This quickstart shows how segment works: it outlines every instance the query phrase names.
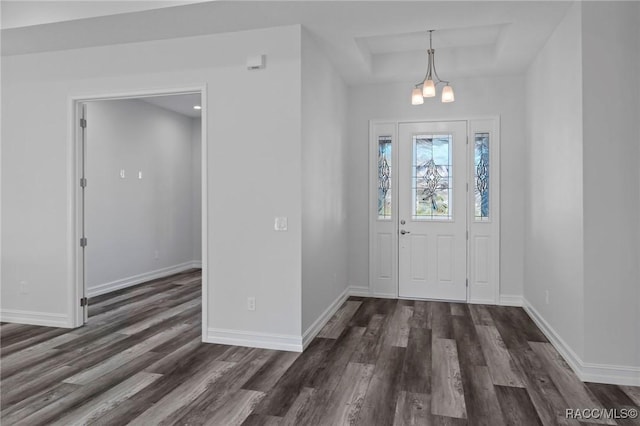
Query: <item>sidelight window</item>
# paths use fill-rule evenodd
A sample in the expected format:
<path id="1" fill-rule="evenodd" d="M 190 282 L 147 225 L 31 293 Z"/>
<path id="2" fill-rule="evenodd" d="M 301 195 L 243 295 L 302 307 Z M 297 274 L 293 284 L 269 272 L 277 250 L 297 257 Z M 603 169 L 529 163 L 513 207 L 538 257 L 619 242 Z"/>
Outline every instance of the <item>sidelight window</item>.
<path id="1" fill-rule="evenodd" d="M 391 185 L 392 167 L 392 140 L 391 136 L 380 136 L 378 139 L 378 219 L 383 220 L 391 220 L 392 202 L 392 189 Z"/>
<path id="2" fill-rule="evenodd" d="M 475 171 L 474 181 L 475 201 L 475 220 L 480 221 L 489 220 L 490 207 L 489 202 L 490 187 L 489 172 L 490 168 L 489 159 L 489 141 L 490 137 L 489 133 L 475 133 L 474 167 Z"/>

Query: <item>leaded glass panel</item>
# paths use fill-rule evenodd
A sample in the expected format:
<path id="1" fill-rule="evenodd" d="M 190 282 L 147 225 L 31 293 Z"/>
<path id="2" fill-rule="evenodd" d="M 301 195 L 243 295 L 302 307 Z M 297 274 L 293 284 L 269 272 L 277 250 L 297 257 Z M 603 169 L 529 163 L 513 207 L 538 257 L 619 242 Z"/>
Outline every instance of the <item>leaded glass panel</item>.
<path id="1" fill-rule="evenodd" d="M 453 200 L 452 171 L 452 135 L 414 135 L 413 140 L 412 184 L 413 200 L 413 220 L 451 220 L 453 211 L 452 204 Z"/>
<path id="2" fill-rule="evenodd" d="M 378 219 L 387 220 L 391 220 L 392 203 L 391 170 L 392 162 L 392 140 L 391 136 L 382 136 L 378 138 Z"/>
<path id="3" fill-rule="evenodd" d="M 475 203 L 475 221 L 489 220 L 490 207 L 489 203 L 490 187 L 489 172 L 490 168 L 489 157 L 489 142 L 490 137 L 489 133 L 475 133 L 474 164 L 475 168 L 474 177 Z"/>

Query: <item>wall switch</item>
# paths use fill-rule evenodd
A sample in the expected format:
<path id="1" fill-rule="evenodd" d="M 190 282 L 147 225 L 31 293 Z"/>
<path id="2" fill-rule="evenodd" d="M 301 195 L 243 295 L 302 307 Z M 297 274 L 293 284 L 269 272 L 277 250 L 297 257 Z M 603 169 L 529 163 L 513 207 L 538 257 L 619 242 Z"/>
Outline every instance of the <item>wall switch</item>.
<path id="1" fill-rule="evenodd" d="M 288 221 L 287 217 L 275 217 L 274 228 L 274 230 L 279 231 L 287 231 L 288 227 Z"/>
<path id="2" fill-rule="evenodd" d="M 140 170 L 138 173 L 138 179 L 142 179 L 142 173 Z"/>
<path id="3" fill-rule="evenodd" d="M 549 290 L 545 290 L 545 301 L 548 306 L 549 303 Z"/>
<path id="4" fill-rule="evenodd" d="M 28 282 L 26 281 L 20 281 L 19 284 L 19 294 L 27 294 L 29 293 L 29 289 Z"/>
<path id="5" fill-rule="evenodd" d="M 120 171 L 120 178 L 124 179 L 126 176 L 125 171 L 126 170 L 122 169 Z"/>
<path id="6" fill-rule="evenodd" d="M 247 309 L 250 311 L 255 311 L 256 306 L 255 303 L 255 297 L 248 297 L 247 300 Z"/>

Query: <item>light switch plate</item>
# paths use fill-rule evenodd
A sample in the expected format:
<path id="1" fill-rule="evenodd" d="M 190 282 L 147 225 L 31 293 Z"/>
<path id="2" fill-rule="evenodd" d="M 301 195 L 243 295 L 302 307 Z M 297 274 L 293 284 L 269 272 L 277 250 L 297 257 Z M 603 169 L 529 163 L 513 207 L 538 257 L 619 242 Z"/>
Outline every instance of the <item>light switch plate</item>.
<path id="1" fill-rule="evenodd" d="M 288 222 L 287 217 L 275 217 L 274 228 L 277 231 L 287 231 L 288 229 Z"/>

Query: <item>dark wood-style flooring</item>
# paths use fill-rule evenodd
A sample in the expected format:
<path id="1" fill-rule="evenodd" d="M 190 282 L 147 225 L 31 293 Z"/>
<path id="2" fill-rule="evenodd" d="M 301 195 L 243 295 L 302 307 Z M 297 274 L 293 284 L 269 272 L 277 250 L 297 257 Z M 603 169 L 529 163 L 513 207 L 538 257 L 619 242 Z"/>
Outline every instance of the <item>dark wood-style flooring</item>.
<path id="1" fill-rule="evenodd" d="M 1 420 L 3 425 L 65 425 L 88 424 L 113 425 L 344 425 L 560 425 L 581 424 L 564 418 L 565 408 L 637 408 L 640 404 L 640 388 L 582 383 L 521 308 L 420 301 L 394 300 L 350 297 L 302 354 L 269 350 L 200 343 L 200 271 L 190 271 L 91 299 L 89 324 L 74 330 L 11 324 L 1 324 Z M 637 419 L 598 422 L 623 425 L 638 424 Z"/>

